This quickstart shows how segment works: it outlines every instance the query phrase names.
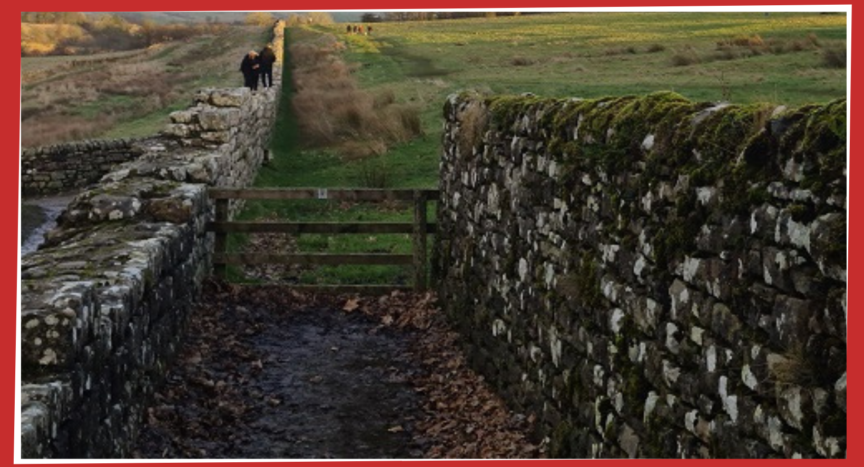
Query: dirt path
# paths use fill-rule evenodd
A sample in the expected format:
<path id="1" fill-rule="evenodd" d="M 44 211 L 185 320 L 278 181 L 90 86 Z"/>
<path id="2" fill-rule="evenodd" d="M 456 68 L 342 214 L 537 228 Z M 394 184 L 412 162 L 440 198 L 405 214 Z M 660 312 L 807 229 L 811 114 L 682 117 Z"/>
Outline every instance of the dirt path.
<path id="1" fill-rule="evenodd" d="M 526 439 L 533 420 L 512 412 L 467 368 L 455 344 L 455 335 L 444 327 L 430 296 L 393 295 L 381 298 L 311 297 L 272 287 L 241 287 L 210 284 L 207 303 L 201 305 L 191 320 L 188 339 L 165 385 L 148 412 L 135 454 L 138 458 L 275 458 L 282 459 L 371 458 L 524 458 L 541 456 L 543 450 Z"/>

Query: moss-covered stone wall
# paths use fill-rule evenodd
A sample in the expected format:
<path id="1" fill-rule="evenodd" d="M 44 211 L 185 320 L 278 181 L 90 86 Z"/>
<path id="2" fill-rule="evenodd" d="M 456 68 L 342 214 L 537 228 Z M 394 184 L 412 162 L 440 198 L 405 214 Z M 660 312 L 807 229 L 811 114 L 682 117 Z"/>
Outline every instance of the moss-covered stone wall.
<path id="1" fill-rule="evenodd" d="M 275 120 L 279 85 L 253 94 L 247 89 L 209 89 L 199 92 L 193 108 L 173 114 L 168 134 L 184 124 L 200 138 L 170 137 L 150 147 L 137 159 L 117 166 L 78 195 L 59 217 L 58 226 L 46 236 L 46 242 L 36 251 L 21 259 L 21 445 L 23 458 L 127 458 L 145 411 L 182 339 L 186 321 L 204 278 L 210 273 L 213 238 L 205 229 L 215 210 L 206 193 L 209 186 L 245 186 L 251 183 L 266 154 L 270 131 Z M 282 22 L 275 30 L 277 40 L 281 40 Z"/>
<path id="2" fill-rule="evenodd" d="M 446 103 L 436 252 L 440 302 L 462 331 L 473 363 L 515 407 L 539 417 L 538 437 L 545 438 L 554 457 L 844 457 L 846 450 L 846 101 L 794 109 L 692 102 L 670 92 L 646 95 L 588 100 L 506 96 L 453 95 Z"/>

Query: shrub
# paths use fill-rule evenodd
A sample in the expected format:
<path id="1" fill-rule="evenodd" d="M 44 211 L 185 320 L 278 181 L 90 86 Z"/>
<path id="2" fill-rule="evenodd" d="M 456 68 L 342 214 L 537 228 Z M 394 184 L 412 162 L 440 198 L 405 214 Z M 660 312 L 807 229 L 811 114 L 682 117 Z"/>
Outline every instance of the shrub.
<path id="1" fill-rule="evenodd" d="M 515 57 L 510 60 L 510 64 L 513 66 L 529 66 L 534 64 L 534 61 L 530 59 L 523 57 Z"/>
<path id="2" fill-rule="evenodd" d="M 845 43 L 843 47 L 835 47 L 823 49 L 822 56 L 822 62 L 825 67 L 832 68 L 846 68 L 847 57 Z"/>
<path id="3" fill-rule="evenodd" d="M 713 57 L 717 60 L 734 60 L 740 58 L 740 55 L 730 47 L 724 47 L 714 53 Z"/>
<path id="4" fill-rule="evenodd" d="M 661 44 L 653 44 L 647 48 L 647 53 L 654 53 L 661 52 L 666 50 L 665 46 Z"/>
<path id="5" fill-rule="evenodd" d="M 699 63 L 702 61 L 700 59 L 692 49 L 688 49 L 675 53 L 671 58 L 671 62 L 673 66 L 687 66 Z"/>

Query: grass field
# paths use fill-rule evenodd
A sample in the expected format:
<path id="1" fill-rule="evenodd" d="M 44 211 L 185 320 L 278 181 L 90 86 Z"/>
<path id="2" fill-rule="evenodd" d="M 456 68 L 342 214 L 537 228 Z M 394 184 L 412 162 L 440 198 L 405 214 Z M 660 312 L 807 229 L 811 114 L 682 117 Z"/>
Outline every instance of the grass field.
<path id="1" fill-rule="evenodd" d="M 436 186 L 442 108 L 446 95 L 468 89 L 497 94 L 530 92 L 545 97 L 595 97 L 640 94 L 663 90 L 675 91 L 690 99 L 739 103 L 767 102 L 795 107 L 810 103 L 823 103 L 846 96 L 846 68 L 825 65 L 825 52 L 845 48 L 846 16 L 841 14 L 743 13 L 566 13 L 499 18 L 375 24 L 372 36 L 347 36 L 339 25 L 318 28 L 347 42 L 346 60 L 360 64 L 355 76 L 369 92 L 393 91 L 399 100 L 418 103 L 422 107 L 423 137 L 390 151 L 378 164 L 392 170 L 395 186 Z M 330 172 L 334 179 L 347 180 L 359 168 L 344 164 L 339 167 L 323 165 L 317 170 Z M 306 169 L 310 181 L 319 181 L 321 174 Z"/>
<path id="2" fill-rule="evenodd" d="M 498 94 L 530 92 L 544 97 L 592 97 L 639 94 L 672 89 L 690 99 L 739 103 L 766 102 L 794 107 L 810 103 L 823 103 L 846 96 L 845 44 L 847 19 L 843 14 L 739 13 L 565 13 L 502 18 L 374 24 L 371 36 L 346 35 L 344 25 L 318 26 L 313 29 L 292 29 L 292 44 L 320 41 L 327 34 L 344 43 L 342 58 L 351 65 L 360 87 L 372 94 L 392 93 L 397 101 L 418 105 L 424 134 L 408 142 L 391 146 L 385 154 L 358 159 L 349 157 L 336 147 L 304 147 L 286 99 L 273 143 L 274 163 L 260 171 L 257 186 L 342 187 L 385 186 L 395 188 L 436 188 L 440 148 L 443 104 L 448 94 L 469 89 Z M 346 221 L 406 221 L 412 218 L 407 207 L 296 203 L 249 203 L 243 218 Z M 282 247 L 310 252 L 411 252 L 408 236 L 309 236 L 267 243 L 268 250 Z M 289 272 L 292 281 L 311 283 L 405 283 L 411 272 L 403 268 L 343 266 Z M 842 67 L 825 59 L 828 51 L 844 50 Z M 242 249 L 248 239 L 237 238 L 232 247 Z M 242 277 L 235 269 L 234 279 Z"/>
<path id="3" fill-rule="evenodd" d="M 164 128 L 169 112 L 190 106 L 192 92 L 203 87 L 237 87 L 243 83 L 238 68 L 243 55 L 250 49 L 258 50 L 268 41 L 270 32 L 266 27 L 229 27 L 224 33 L 154 46 L 143 50 L 84 56 L 22 57 L 22 146 L 27 147 L 90 138 L 140 137 L 154 134 Z"/>

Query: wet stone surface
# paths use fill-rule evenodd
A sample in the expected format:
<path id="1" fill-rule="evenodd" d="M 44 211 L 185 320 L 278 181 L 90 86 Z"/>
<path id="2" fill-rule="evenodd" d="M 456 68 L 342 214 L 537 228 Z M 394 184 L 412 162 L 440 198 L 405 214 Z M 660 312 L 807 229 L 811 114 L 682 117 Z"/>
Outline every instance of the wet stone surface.
<path id="1" fill-rule="evenodd" d="M 407 381 L 420 370 L 407 355 L 407 331 L 382 327 L 372 318 L 360 313 L 346 313 L 334 305 L 323 303 L 292 304 L 256 303 L 240 305 L 228 302 L 208 305 L 191 323 L 189 337 L 178 362 L 146 416 L 135 456 L 150 458 L 401 458 L 420 457 L 423 451 L 411 437 L 412 425 L 419 410 L 419 397 Z"/>
<path id="2" fill-rule="evenodd" d="M 270 328 L 256 338 L 255 347 L 269 356 L 257 387 L 262 393 L 270 393 L 281 402 L 250 424 L 250 428 L 266 435 L 269 446 L 259 442 L 239 447 L 239 454 L 249 454 L 243 457 L 314 458 L 374 458 L 411 457 L 408 435 L 404 430 L 412 422 L 404 415 L 417 411 L 417 395 L 406 384 L 404 372 L 412 370 L 405 356 L 405 339 L 390 331 L 375 332 L 375 324 L 368 318 L 330 309 L 304 311 Z"/>

